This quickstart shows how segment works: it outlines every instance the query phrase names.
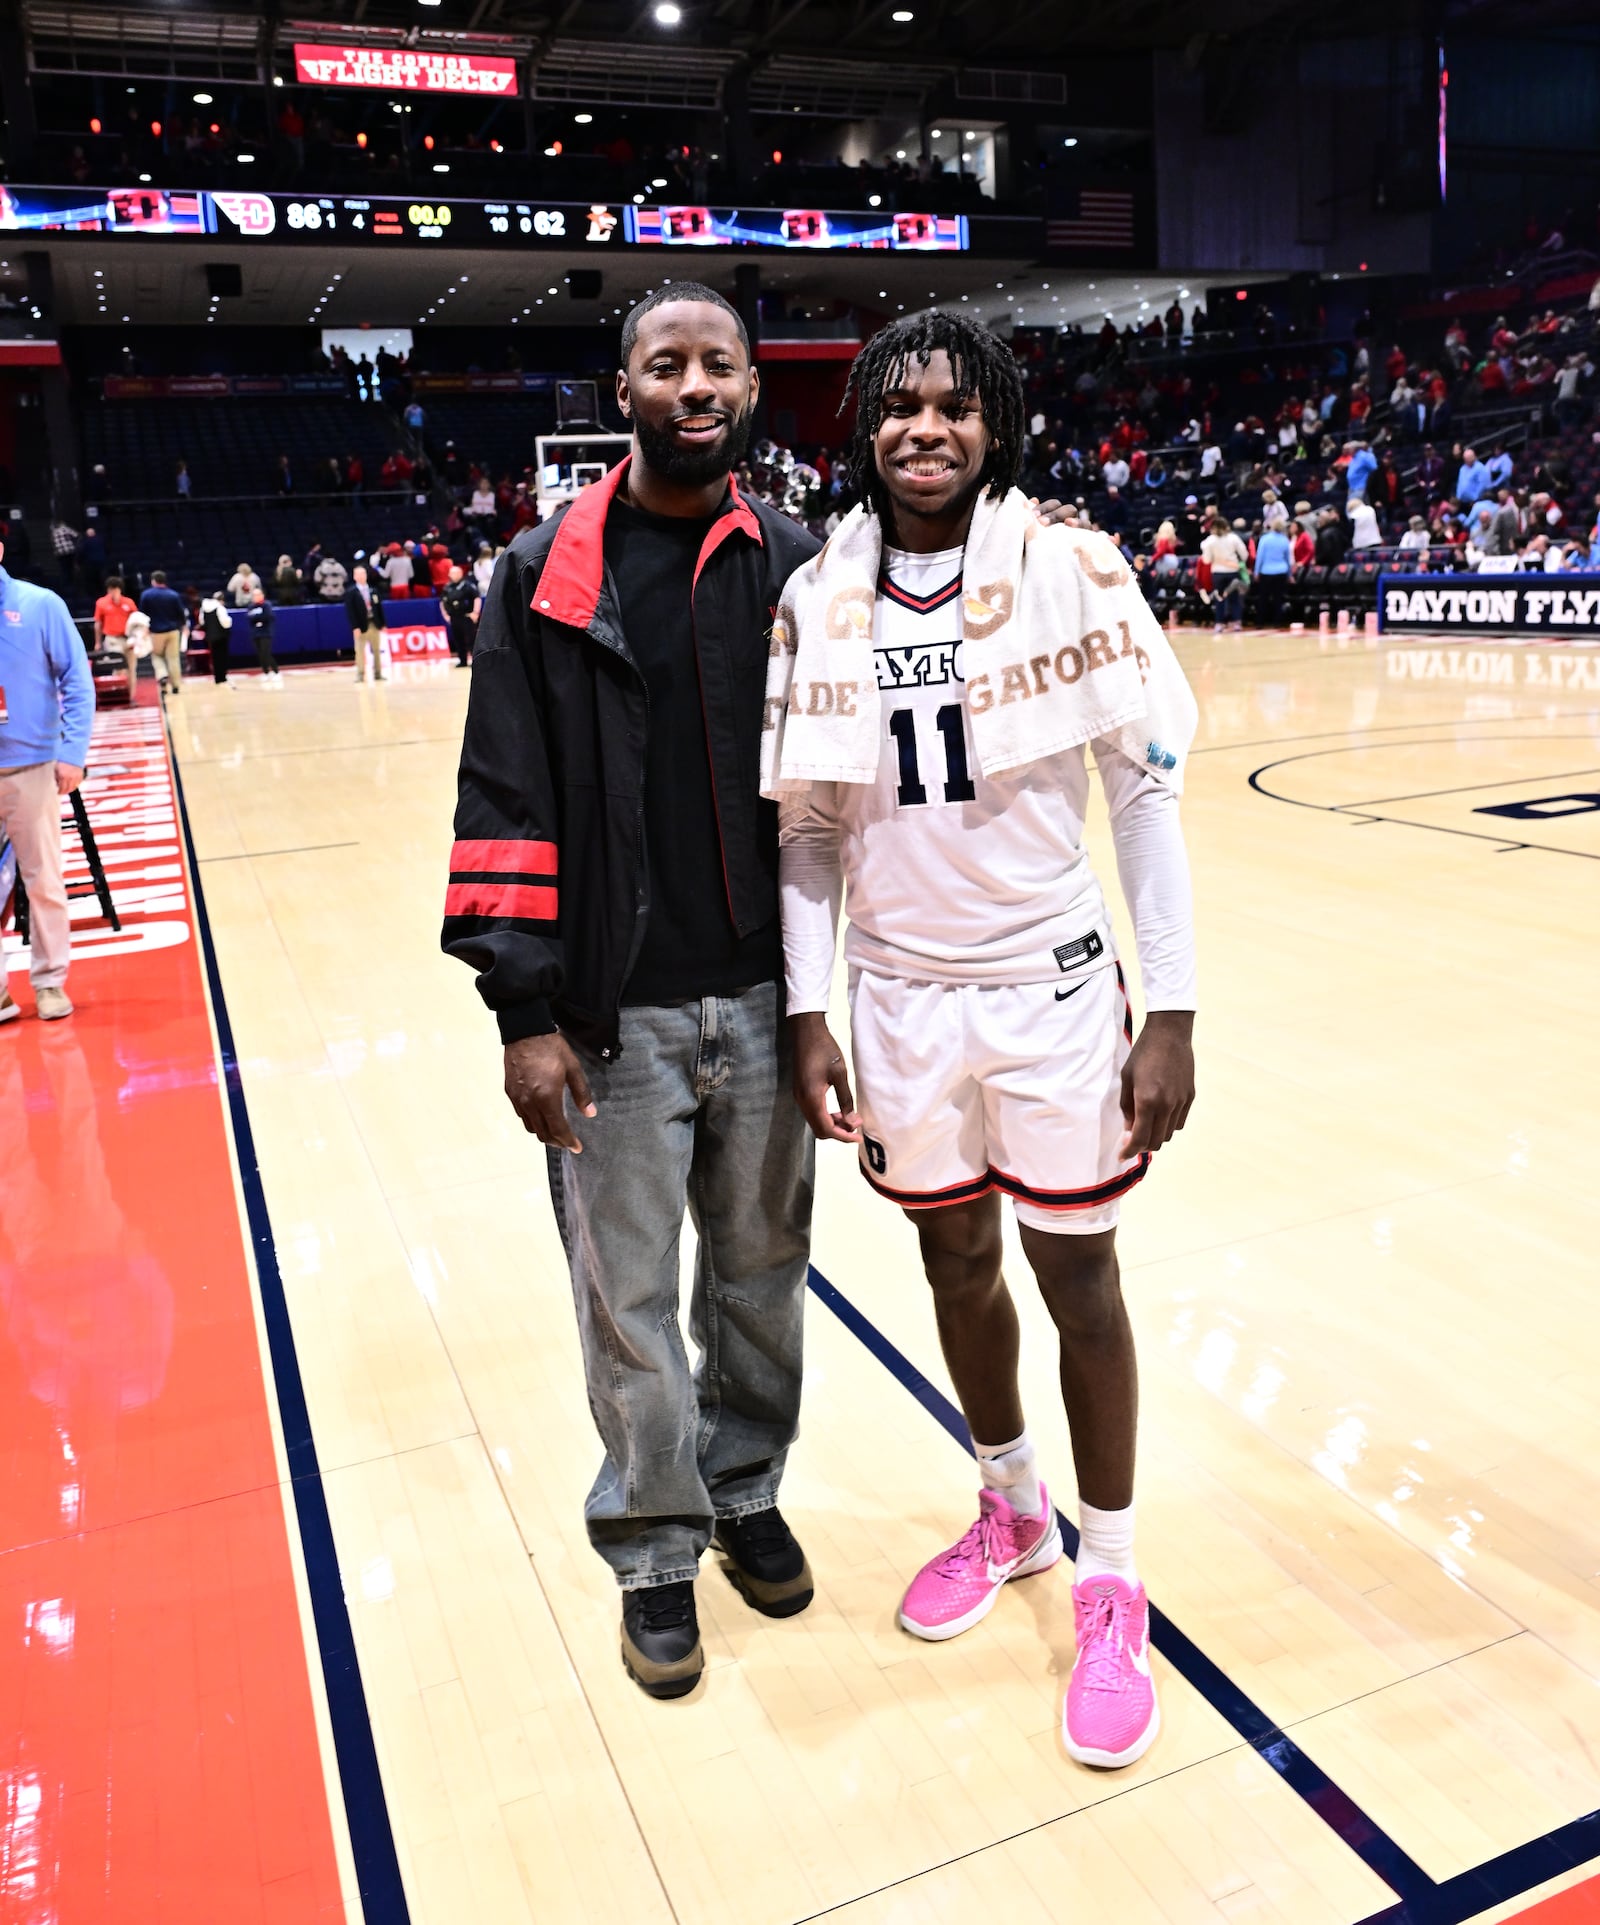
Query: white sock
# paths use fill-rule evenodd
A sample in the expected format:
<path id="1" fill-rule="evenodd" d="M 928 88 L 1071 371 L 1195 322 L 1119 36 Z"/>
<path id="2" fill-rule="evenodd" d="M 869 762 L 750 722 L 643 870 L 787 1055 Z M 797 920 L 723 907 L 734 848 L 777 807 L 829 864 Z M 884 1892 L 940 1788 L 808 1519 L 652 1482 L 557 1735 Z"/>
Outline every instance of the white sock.
<path id="1" fill-rule="evenodd" d="M 1080 1500 L 1080 1545 L 1076 1561 L 1074 1582 L 1081 1584 L 1092 1576 L 1108 1573 L 1135 1587 L 1139 1582 L 1133 1555 L 1134 1505 L 1118 1510 L 1101 1510 Z"/>
<path id="2" fill-rule="evenodd" d="M 1034 1448 L 1025 1430 L 1018 1438 L 1006 1443 L 994 1445 L 974 1444 L 983 1484 L 1003 1497 L 1019 1515 L 1030 1518 L 1038 1517 L 1044 1500 L 1036 1468 Z"/>

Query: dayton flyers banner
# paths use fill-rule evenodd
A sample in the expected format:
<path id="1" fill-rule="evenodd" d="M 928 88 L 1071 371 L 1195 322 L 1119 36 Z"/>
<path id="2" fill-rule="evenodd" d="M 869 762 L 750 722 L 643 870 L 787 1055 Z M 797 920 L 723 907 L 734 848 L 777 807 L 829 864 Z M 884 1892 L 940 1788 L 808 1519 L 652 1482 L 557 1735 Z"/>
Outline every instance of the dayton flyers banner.
<path id="1" fill-rule="evenodd" d="M 1431 578 L 1385 574 L 1379 577 L 1380 628 L 1386 633 L 1481 633 L 1525 631 L 1532 635 L 1568 635 L 1600 637 L 1600 571 L 1580 574 L 1458 575 Z"/>
<path id="2" fill-rule="evenodd" d="M 516 68 L 513 59 L 421 49 L 294 43 L 297 80 L 312 85 L 513 97 L 517 90 Z"/>

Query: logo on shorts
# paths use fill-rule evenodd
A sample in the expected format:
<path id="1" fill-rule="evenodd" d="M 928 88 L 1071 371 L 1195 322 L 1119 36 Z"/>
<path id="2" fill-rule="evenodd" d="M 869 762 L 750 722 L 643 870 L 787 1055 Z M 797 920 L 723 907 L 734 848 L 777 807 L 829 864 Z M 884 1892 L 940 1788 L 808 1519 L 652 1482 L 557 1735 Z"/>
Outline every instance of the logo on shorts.
<path id="1" fill-rule="evenodd" d="M 7 620 L 13 623 L 20 623 L 22 619 L 22 615 L 20 610 L 7 608 L 5 612 Z"/>
<path id="2" fill-rule="evenodd" d="M 862 1151 L 866 1161 L 873 1173 L 880 1176 L 885 1173 L 887 1165 L 887 1156 L 884 1147 L 873 1137 L 863 1131 L 861 1139 Z"/>
<path id="3" fill-rule="evenodd" d="M 1091 931 L 1084 937 L 1070 943 L 1055 947 L 1053 953 L 1060 969 L 1065 972 L 1081 967 L 1099 958 L 1104 953 L 1104 942 L 1097 931 Z"/>

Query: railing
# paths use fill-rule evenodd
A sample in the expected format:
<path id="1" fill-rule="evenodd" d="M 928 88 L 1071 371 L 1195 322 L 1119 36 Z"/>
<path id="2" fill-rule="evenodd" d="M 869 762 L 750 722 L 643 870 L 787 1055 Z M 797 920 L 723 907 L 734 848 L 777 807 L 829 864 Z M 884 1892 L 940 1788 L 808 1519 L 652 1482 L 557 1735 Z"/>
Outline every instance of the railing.
<path id="1" fill-rule="evenodd" d="M 111 498 L 89 504 L 102 514 L 110 510 L 204 507 L 265 506 L 289 506 L 321 504 L 394 504 L 427 498 L 428 490 L 420 488 L 369 488 L 364 485 L 357 491 L 248 494 L 222 496 L 205 495 Z"/>

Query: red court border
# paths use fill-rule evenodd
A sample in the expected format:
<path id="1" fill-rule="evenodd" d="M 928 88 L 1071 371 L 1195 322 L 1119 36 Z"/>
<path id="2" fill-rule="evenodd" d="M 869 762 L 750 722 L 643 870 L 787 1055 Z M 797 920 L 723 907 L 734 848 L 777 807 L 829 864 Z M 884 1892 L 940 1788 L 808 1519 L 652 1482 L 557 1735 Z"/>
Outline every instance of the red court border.
<path id="1" fill-rule="evenodd" d="M 0 1914 L 19 1925 L 91 1920 L 104 1925 L 317 1925 L 346 1917 L 257 1326 L 162 713 L 145 707 L 98 715 L 86 797 L 125 930 L 85 929 L 69 983 L 78 1013 L 66 1022 L 38 1024 L 22 974 L 8 978 L 27 1018 L 0 1031 L 0 1448 L 6 1503 L 0 1534 L 0 1698 L 11 1710 L 0 1756 Z M 93 901 L 75 905 L 75 917 L 99 920 Z M 82 863 L 69 834 L 69 870 Z"/>

